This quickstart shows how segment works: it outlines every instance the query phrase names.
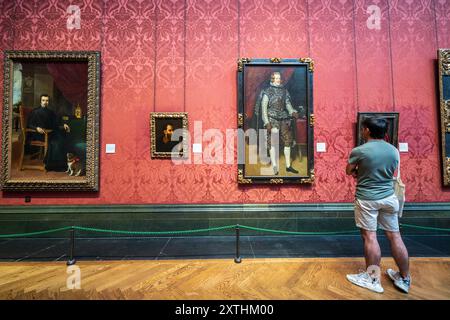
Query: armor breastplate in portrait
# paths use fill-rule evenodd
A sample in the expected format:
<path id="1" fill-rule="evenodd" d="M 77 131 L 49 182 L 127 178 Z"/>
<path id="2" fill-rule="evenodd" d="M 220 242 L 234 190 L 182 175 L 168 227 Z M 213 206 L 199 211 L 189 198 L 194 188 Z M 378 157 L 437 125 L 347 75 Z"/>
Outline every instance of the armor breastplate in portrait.
<path id="1" fill-rule="evenodd" d="M 282 87 L 276 87 L 272 86 L 267 88 L 265 92 L 269 99 L 268 104 L 268 116 L 277 119 L 283 119 L 290 118 L 286 109 L 286 89 Z"/>

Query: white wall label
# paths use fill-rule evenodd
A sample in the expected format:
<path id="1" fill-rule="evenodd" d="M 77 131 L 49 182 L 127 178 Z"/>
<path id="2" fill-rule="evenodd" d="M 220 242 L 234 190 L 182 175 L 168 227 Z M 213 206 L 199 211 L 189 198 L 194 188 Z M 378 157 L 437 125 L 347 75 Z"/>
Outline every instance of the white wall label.
<path id="1" fill-rule="evenodd" d="M 320 142 L 316 144 L 316 151 L 319 152 L 326 152 L 326 143 Z"/>
<path id="2" fill-rule="evenodd" d="M 399 151 L 402 152 L 408 152 L 408 143 L 399 143 Z"/>
<path id="3" fill-rule="evenodd" d="M 113 144 L 106 144 L 106 153 L 113 153 L 117 152 L 115 150 L 115 146 L 117 145 Z"/>

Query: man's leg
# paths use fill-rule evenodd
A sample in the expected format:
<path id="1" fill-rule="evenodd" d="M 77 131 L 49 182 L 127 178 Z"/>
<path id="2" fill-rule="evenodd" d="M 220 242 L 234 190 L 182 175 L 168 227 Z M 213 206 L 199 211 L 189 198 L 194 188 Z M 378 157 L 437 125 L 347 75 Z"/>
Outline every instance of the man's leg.
<path id="1" fill-rule="evenodd" d="M 281 124 L 281 134 L 284 146 L 284 154 L 285 158 L 286 172 L 290 172 L 296 174 L 300 173 L 299 172 L 291 166 L 291 146 L 293 143 L 293 135 L 292 130 L 290 125 L 291 121 L 289 120 L 284 120 Z"/>
<path id="2" fill-rule="evenodd" d="M 285 146 L 284 149 L 285 160 L 286 164 L 286 168 L 290 168 L 291 166 L 291 162 L 290 158 L 291 148 Z"/>
<path id="3" fill-rule="evenodd" d="M 364 229 L 360 229 L 360 230 L 364 245 L 364 251 L 366 266 L 366 270 L 370 266 L 380 266 L 381 254 L 380 246 L 377 240 L 376 231 L 369 231 Z"/>
<path id="4" fill-rule="evenodd" d="M 384 290 L 381 285 L 379 268 L 381 257 L 381 252 L 376 235 L 378 210 L 376 201 L 370 201 L 355 199 L 355 219 L 356 225 L 360 230 L 361 236 L 363 240 L 364 248 L 364 253 L 366 265 L 366 271 L 358 274 L 348 274 L 347 279 L 354 284 L 368 289 L 381 294 Z"/>
<path id="5" fill-rule="evenodd" d="M 277 162 L 277 155 L 276 150 L 274 146 L 273 145 L 270 149 L 270 156 L 271 162 L 273 167 L 278 167 Z"/>
<path id="6" fill-rule="evenodd" d="M 378 222 L 379 222 L 380 228 L 384 230 L 387 237 L 390 242 L 392 255 L 399 269 L 399 273 L 391 269 L 387 269 L 386 272 L 393 282 L 395 286 L 403 292 L 408 293 L 411 285 L 411 279 L 409 273 L 409 260 L 408 253 L 400 234 L 398 215 L 399 205 L 397 197 L 396 198 L 395 194 L 382 200 L 383 205 L 380 211 Z"/>
<path id="7" fill-rule="evenodd" d="M 347 279 L 354 284 L 368 289 L 375 292 L 379 293 L 383 293 L 385 291 L 381 285 L 379 268 L 381 256 L 381 252 L 376 236 L 376 231 L 368 231 L 361 228 L 361 235 L 363 239 L 364 243 L 364 252 L 366 264 L 366 271 L 358 274 L 348 274 Z"/>
<path id="8" fill-rule="evenodd" d="M 279 131 L 276 127 L 272 128 L 269 136 L 270 142 L 270 151 L 269 149 L 270 157 L 271 161 L 275 176 L 276 175 L 277 175 L 279 170 L 278 161 L 279 156 L 278 152 L 279 144 Z"/>
<path id="9" fill-rule="evenodd" d="M 399 268 L 400 275 L 404 278 L 409 277 L 409 259 L 408 252 L 401 237 L 400 232 L 385 231 L 387 237 L 390 242 L 391 249 L 392 255 L 396 263 Z"/>

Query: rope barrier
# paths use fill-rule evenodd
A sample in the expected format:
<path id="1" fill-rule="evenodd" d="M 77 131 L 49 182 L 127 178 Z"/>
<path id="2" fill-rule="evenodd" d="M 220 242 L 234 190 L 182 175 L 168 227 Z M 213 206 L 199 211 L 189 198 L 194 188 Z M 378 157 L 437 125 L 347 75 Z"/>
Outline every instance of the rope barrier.
<path id="1" fill-rule="evenodd" d="M 0 235 L 0 238 L 4 238 L 23 237 L 35 235 L 47 234 L 56 232 L 63 231 L 70 229 L 72 227 L 61 227 L 63 228 L 51 229 L 42 231 L 26 233 L 12 234 L 6 234 Z"/>
<path id="2" fill-rule="evenodd" d="M 136 231 L 116 230 L 95 228 L 75 226 L 68 226 L 59 228 L 27 233 L 7 234 L 0 234 L 0 238 L 7 238 L 24 237 L 36 235 L 48 234 L 71 229 L 83 231 L 88 231 L 104 233 L 129 234 L 130 235 L 170 235 L 199 233 L 203 232 L 224 230 L 236 228 L 238 226 L 243 229 L 255 231 L 283 234 L 300 235 L 335 235 L 344 234 L 359 233 L 359 230 L 350 230 L 330 232 L 298 232 L 294 231 L 280 230 L 261 228 L 243 225 L 227 225 L 225 226 L 209 228 L 188 230 L 164 231 L 158 231 L 154 232 L 148 231 Z M 446 232 L 450 232 L 450 228 L 441 228 L 422 226 L 407 224 L 400 224 L 401 227 Z"/>
<path id="3" fill-rule="evenodd" d="M 70 230 L 70 249 L 67 262 L 68 267 L 76 263 L 75 256 L 75 230 L 105 233 L 110 233 L 134 235 L 166 235 L 170 234 L 174 235 L 179 234 L 189 234 L 201 232 L 225 230 L 230 229 L 235 229 L 236 235 L 236 252 L 234 262 L 239 264 L 242 260 L 240 256 L 240 231 L 239 233 L 240 228 L 254 231 L 276 233 L 280 234 L 301 235 L 333 235 L 344 234 L 359 233 L 359 230 L 352 230 L 329 232 L 301 232 L 281 230 L 269 229 L 236 224 L 237 225 L 229 225 L 218 227 L 200 229 L 168 231 L 138 231 L 116 230 L 96 228 L 75 226 L 68 226 L 60 228 L 39 231 L 26 233 L 8 234 L 0 234 L 0 238 L 6 238 L 25 237 L 29 236 L 53 233 L 63 231 Z M 400 224 L 401 227 L 450 232 L 450 229 L 446 228 L 441 228 L 429 227 L 406 224 Z"/>
<path id="4" fill-rule="evenodd" d="M 240 225 L 239 224 L 240 228 L 251 230 L 264 232 L 279 233 L 283 234 L 300 235 L 333 235 L 340 234 L 355 233 L 359 233 L 359 230 L 349 230 L 345 231 L 329 232 L 297 232 L 293 231 L 277 230 L 260 228 L 242 225 Z"/>
<path id="5" fill-rule="evenodd" d="M 131 231 L 117 230 L 101 229 L 84 227 L 80 227 L 74 226 L 73 228 L 78 230 L 87 231 L 101 232 L 106 233 L 116 233 L 125 234 L 148 235 L 152 235 L 175 234 L 183 234 L 196 233 L 210 231 L 216 231 L 235 228 L 235 225 L 227 225 L 229 226 L 216 227 L 212 228 L 200 229 L 189 230 L 169 231 L 152 232 L 140 231 Z"/>
<path id="6" fill-rule="evenodd" d="M 427 227 L 414 225 L 406 224 L 400 224 L 401 227 L 413 228 L 417 229 L 430 230 L 437 231 L 450 232 L 450 228 L 445 228 Z"/>

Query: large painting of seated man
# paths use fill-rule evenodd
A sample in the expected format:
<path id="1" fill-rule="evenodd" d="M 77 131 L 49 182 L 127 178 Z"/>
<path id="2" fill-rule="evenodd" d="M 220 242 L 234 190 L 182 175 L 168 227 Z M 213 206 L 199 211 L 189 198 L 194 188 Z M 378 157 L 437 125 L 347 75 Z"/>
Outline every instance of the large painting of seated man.
<path id="1" fill-rule="evenodd" d="M 95 64 L 89 65 L 89 53 L 83 60 L 75 57 L 71 59 L 55 58 L 55 53 L 50 52 L 36 56 L 42 58 L 32 59 L 20 58 L 20 52 L 15 52 L 19 57 L 11 59 L 8 71 L 10 79 L 9 91 L 3 111 L 12 110 L 10 118 L 4 120 L 8 151 L 3 153 L 8 159 L 8 166 L 3 169 L 3 189 L 31 190 L 32 185 L 34 189 L 55 190 L 61 189 L 92 190 L 93 183 L 88 180 L 96 175 L 96 163 L 92 163 L 93 157 L 98 150 L 98 139 L 93 143 L 89 137 L 98 136 L 98 101 L 95 92 L 99 90 L 89 79 L 89 75 L 96 77 Z M 8 52 L 12 57 L 16 57 L 13 52 Z"/>

